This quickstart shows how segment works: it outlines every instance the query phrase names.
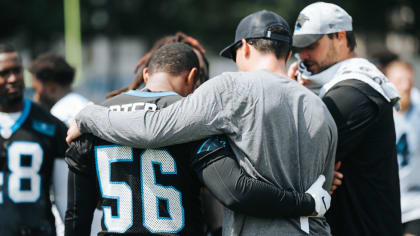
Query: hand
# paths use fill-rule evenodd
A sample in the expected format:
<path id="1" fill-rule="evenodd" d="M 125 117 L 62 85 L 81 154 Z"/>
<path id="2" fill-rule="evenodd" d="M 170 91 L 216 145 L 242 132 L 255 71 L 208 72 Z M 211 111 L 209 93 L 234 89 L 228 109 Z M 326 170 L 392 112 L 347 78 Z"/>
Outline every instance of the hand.
<path id="1" fill-rule="evenodd" d="M 72 120 L 70 123 L 69 130 L 68 128 L 67 134 L 66 141 L 69 146 L 73 140 L 81 136 L 82 134 L 79 129 L 75 120 Z"/>
<path id="2" fill-rule="evenodd" d="M 322 188 L 323 185 L 325 181 L 325 177 L 324 175 L 320 175 L 316 181 L 310 187 L 306 192 L 307 193 L 308 193 L 314 198 L 315 202 L 315 207 L 316 215 L 314 216 L 320 217 L 324 216 L 324 215 L 330 207 L 331 197 L 327 191 Z"/>
<path id="3" fill-rule="evenodd" d="M 339 173 L 338 171 L 341 166 L 341 161 L 340 161 L 336 163 L 334 170 L 334 176 L 332 185 L 330 190 L 329 192 L 331 196 L 337 188 L 342 185 L 342 180 L 344 176 L 343 175 L 340 171 Z"/>
<path id="4" fill-rule="evenodd" d="M 290 65 L 287 73 L 288 77 L 292 78 L 293 80 L 297 80 L 298 76 L 298 63 L 297 61 L 295 62 Z"/>

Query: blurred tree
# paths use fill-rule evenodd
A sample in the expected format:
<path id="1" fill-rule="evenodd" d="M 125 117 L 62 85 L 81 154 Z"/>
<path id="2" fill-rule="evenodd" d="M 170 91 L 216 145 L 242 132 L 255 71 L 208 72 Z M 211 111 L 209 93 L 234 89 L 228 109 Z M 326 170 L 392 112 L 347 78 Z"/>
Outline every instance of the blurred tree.
<path id="1" fill-rule="evenodd" d="M 233 40 L 236 26 L 241 18 L 254 11 L 262 9 L 267 9 L 276 12 L 282 16 L 293 26 L 299 12 L 305 6 L 316 1 L 302 0 L 216 0 L 208 1 L 186 0 L 85 0 L 81 1 L 82 39 L 88 41 L 98 35 L 114 38 L 122 36 L 138 36 L 150 43 L 161 36 L 173 33 L 177 31 L 182 31 L 195 36 L 206 45 L 208 49 L 217 52 Z M 64 29 L 63 12 L 63 2 L 55 0 L 32 1 L 14 0 L 1 0 L 0 5 L 3 13 L 0 19 L 0 41 L 11 40 L 20 47 L 30 48 L 34 54 L 50 49 L 52 41 L 63 38 Z M 337 0 L 332 2 L 336 3 L 346 9 L 353 18 L 356 32 L 374 32 L 384 36 L 387 31 L 395 30 L 410 34 L 420 38 L 420 0 L 355 0 L 349 1 Z M 412 11 L 403 10 L 401 14 L 412 14 L 408 18 L 409 22 L 399 26 L 392 23 L 391 16 L 394 9 L 398 9 L 402 6 L 407 6 Z"/>

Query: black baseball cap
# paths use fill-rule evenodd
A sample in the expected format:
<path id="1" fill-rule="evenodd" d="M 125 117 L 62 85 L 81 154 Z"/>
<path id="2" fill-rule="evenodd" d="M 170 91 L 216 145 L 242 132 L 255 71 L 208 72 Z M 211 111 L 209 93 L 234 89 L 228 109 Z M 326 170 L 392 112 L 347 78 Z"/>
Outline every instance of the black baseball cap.
<path id="1" fill-rule="evenodd" d="M 237 27 L 235 34 L 235 41 L 227 47 L 220 52 L 220 55 L 227 58 L 233 59 L 235 47 L 243 39 L 261 38 L 274 40 L 283 41 L 290 44 L 292 43 L 292 39 L 289 25 L 282 17 L 275 13 L 271 11 L 266 10 L 262 10 L 251 14 L 242 19 Z M 288 31 L 288 35 L 282 35 L 273 33 L 268 29 L 273 26 L 280 26 Z"/>

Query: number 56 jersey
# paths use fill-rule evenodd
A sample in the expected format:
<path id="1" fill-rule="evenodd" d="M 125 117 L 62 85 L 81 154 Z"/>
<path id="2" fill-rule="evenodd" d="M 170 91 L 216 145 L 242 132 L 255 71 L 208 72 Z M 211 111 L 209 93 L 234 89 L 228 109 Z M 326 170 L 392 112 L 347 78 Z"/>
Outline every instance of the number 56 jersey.
<path id="1" fill-rule="evenodd" d="M 4 236 L 13 235 L 20 235 L 25 232 L 30 233 L 30 235 L 55 235 L 55 221 L 51 211 L 50 191 L 52 170 L 54 160 L 57 156 L 63 158 L 67 147 L 65 142 L 66 126 L 48 112 L 36 104 L 24 99 L 24 107 L 20 116 L 15 123 L 9 130 L 4 130 L 7 128 L 1 127 L 0 145 L 0 235 Z"/>
<path id="2" fill-rule="evenodd" d="M 84 135 L 72 143 L 66 154 L 66 161 L 72 171 L 78 175 L 83 175 L 94 181 L 81 181 L 84 185 L 90 183 L 91 187 L 75 186 L 73 189 L 69 188 L 69 200 L 72 191 L 75 196 L 75 204 L 68 208 L 66 215 L 66 235 L 77 235 L 81 232 L 78 228 L 86 228 L 82 222 L 78 222 L 79 215 L 91 214 L 98 201 L 103 210 L 102 231 L 99 235 L 192 235 L 196 236 L 204 235 L 199 196 L 200 188 L 200 183 L 190 167 L 190 159 L 192 144 L 184 144 L 155 149 L 137 149 L 126 146 L 115 145 L 90 135 Z M 138 109 L 146 109 L 155 110 L 166 106 L 180 99 L 180 95 L 170 92 L 149 92 L 131 91 L 106 101 L 104 105 L 116 110 L 129 112 Z M 87 199 L 96 194 L 98 198 L 83 209 L 78 209 L 77 199 Z M 67 215 L 71 215 L 75 222 L 69 223 Z M 80 188 L 86 189 L 80 192 Z"/>

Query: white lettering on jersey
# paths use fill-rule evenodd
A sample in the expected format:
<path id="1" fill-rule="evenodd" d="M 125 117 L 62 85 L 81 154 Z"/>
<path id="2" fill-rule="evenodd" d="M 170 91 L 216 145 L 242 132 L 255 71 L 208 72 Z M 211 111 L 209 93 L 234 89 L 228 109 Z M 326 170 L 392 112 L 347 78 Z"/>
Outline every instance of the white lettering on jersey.
<path id="1" fill-rule="evenodd" d="M 110 110 L 115 111 L 132 112 L 138 110 L 147 110 L 154 111 L 157 109 L 157 105 L 152 103 L 137 102 L 135 103 L 131 103 L 119 105 L 113 105 L 109 107 Z"/>

